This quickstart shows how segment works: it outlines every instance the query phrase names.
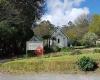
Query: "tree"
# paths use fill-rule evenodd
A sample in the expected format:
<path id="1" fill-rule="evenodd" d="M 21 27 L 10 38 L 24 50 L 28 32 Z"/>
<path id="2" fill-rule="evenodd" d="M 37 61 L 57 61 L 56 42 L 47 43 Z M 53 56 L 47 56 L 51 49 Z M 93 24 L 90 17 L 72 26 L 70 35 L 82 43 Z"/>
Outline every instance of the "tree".
<path id="1" fill-rule="evenodd" d="M 43 14 L 44 0 L 0 0 L 0 23 L 1 23 L 0 26 L 2 26 L 2 24 L 6 27 L 3 28 L 3 26 L 1 31 L 0 33 L 2 33 L 2 35 L 6 34 L 5 33 L 5 32 L 2 32 L 2 30 L 5 30 L 10 31 L 10 28 L 12 33 L 14 28 L 15 31 L 16 29 L 14 36 L 13 34 L 14 38 L 11 37 L 11 34 L 8 35 L 8 34 L 7 33 L 9 32 L 6 33 L 7 35 L 3 36 L 0 36 L 1 39 L 3 39 L 9 36 L 10 38 L 7 39 L 2 42 L 0 42 L 2 46 L 3 45 L 5 44 L 5 43 L 8 39 L 8 41 L 7 45 L 8 43 L 12 45 L 14 45 L 12 46 L 16 49 L 14 50 L 11 49 L 13 48 L 8 48 L 12 51 L 14 51 L 13 53 L 17 55 L 20 54 L 24 53 L 25 51 L 26 41 L 30 39 L 33 35 L 33 32 L 31 28 L 33 23 L 37 22 L 35 21 L 39 19 L 40 19 L 41 15 Z M 0 46 L 0 49 L 4 49 L 5 47 Z M 6 20 L 6 25 L 1 22 L 4 22 L 5 22 Z M 6 53 L 8 53 L 7 49 L 5 52 Z M 9 41 L 13 41 L 13 43 L 10 43 L 11 42 Z M 10 27 L 7 27 L 8 26 Z"/>
<path id="2" fill-rule="evenodd" d="M 10 4 L 11 5 L 15 8 L 13 9 L 16 10 L 18 15 L 16 16 L 21 19 L 17 22 L 20 22 L 29 27 L 31 27 L 33 22 L 39 19 L 40 19 L 41 15 L 42 15 L 44 10 L 43 9 L 45 8 L 43 8 L 45 4 L 44 5 L 44 0 L 8 0 Z"/>
<path id="3" fill-rule="evenodd" d="M 100 37 L 100 15 L 94 15 L 90 24 L 89 28 L 89 32 L 92 32 L 96 34 Z"/>
<path id="4" fill-rule="evenodd" d="M 34 34 L 39 36 L 43 38 L 46 38 L 47 35 L 49 37 L 51 34 L 53 30 L 54 26 L 55 25 L 53 25 L 48 21 L 43 21 L 39 24 L 34 28 L 33 27 Z"/>
<path id="5" fill-rule="evenodd" d="M 8 57 L 12 55 L 13 55 L 14 49 L 14 44 L 16 33 L 17 32 L 16 28 L 10 26 L 10 25 L 7 21 L 3 21 L 1 22 L 0 23 L 0 47 L 1 51 L 0 49 L 0 54 L 3 58 L 4 55 L 5 57 L 8 56 Z"/>
<path id="6" fill-rule="evenodd" d="M 85 45 L 87 47 L 91 47 L 96 45 L 96 41 L 98 37 L 95 33 L 91 33 L 89 32 L 85 34 L 82 40 L 83 45 Z"/>
<path id="7" fill-rule="evenodd" d="M 34 34 L 41 37 L 45 40 L 47 40 L 47 44 L 48 42 L 49 44 L 46 45 L 49 47 L 50 47 L 50 40 L 52 34 L 54 30 L 54 25 L 53 25 L 48 21 L 43 21 L 39 24 L 34 28 L 33 27 Z"/>
<path id="8" fill-rule="evenodd" d="M 79 16 L 75 21 L 76 22 L 70 22 L 70 26 L 69 24 L 66 28 L 65 26 L 64 29 L 63 29 L 65 34 L 68 36 L 71 41 L 73 45 L 81 45 L 80 42 L 80 41 L 84 35 L 84 34 L 88 32 L 89 21 L 90 23 L 88 16 L 83 14 L 84 15 Z"/>
<path id="9" fill-rule="evenodd" d="M 76 27 L 87 28 L 87 26 L 89 26 L 90 19 L 91 17 L 89 15 L 83 14 L 81 15 L 76 19 L 74 23 Z M 87 30 L 87 29 L 86 28 L 86 30 Z"/>

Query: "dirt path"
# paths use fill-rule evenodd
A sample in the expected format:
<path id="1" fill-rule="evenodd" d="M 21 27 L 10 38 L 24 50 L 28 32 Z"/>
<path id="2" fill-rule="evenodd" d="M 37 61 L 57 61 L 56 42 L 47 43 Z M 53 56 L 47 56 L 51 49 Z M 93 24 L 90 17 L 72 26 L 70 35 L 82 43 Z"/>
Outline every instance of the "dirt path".
<path id="1" fill-rule="evenodd" d="M 0 74 L 0 80 L 100 80 L 100 76 L 98 75 L 85 75 L 71 74 L 38 74 L 24 75 L 14 75 L 4 74 Z"/>

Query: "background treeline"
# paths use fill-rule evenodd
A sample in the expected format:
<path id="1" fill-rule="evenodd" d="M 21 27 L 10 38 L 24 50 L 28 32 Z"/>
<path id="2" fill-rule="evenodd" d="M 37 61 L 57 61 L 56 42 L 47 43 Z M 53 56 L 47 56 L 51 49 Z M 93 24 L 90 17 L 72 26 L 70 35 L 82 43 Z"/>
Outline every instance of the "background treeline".
<path id="1" fill-rule="evenodd" d="M 42 21 L 41 23 L 37 24 L 35 28 L 33 30 L 35 35 L 37 35 L 45 39 L 49 39 L 50 38 L 52 33 L 54 30 L 54 29 L 59 28 L 63 31 L 66 36 L 68 36 L 68 37 L 70 41 L 69 47 L 70 45 L 75 46 L 82 46 L 91 47 L 95 46 L 95 44 L 96 40 L 100 38 L 100 15 L 94 14 L 96 15 L 87 15 L 83 14 L 79 16 L 75 21 L 76 22 L 73 22 L 69 21 L 68 24 L 61 26 L 55 26 L 48 21 Z"/>

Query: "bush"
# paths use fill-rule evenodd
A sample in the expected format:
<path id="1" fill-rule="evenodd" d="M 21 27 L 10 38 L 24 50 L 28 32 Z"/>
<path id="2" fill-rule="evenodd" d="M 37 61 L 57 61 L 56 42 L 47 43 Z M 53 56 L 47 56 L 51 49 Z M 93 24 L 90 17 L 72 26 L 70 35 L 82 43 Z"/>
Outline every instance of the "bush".
<path id="1" fill-rule="evenodd" d="M 46 46 L 44 47 L 45 53 L 57 52 L 61 50 L 59 47 L 55 46 L 50 47 Z"/>
<path id="2" fill-rule="evenodd" d="M 100 53 L 100 49 L 94 49 L 94 53 Z"/>
<path id="3" fill-rule="evenodd" d="M 98 37 L 95 33 L 88 33 L 86 34 L 85 34 L 82 40 L 82 44 L 86 46 L 87 47 L 92 47 L 96 45 L 96 41 Z"/>
<path id="4" fill-rule="evenodd" d="M 62 50 L 60 51 L 64 52 L 68 52 L 72 50 L 72 48 L 66 47 L 60 49 Z"/>
<path id="5" fill-rule="evenodd" d="M 52 51 L 54 52 L 58 52 L 62 49 L 57 46 L 52 46 Z"/>
<path id="6" fill-rule="evenodd" d="M 74 55 L 78 55 L 83 53 L 79 50 L 74 50 L 69 54 Z"/>
<path id="7" fill-rule="evenodd" d="M 83 57 L 78 61 L 78 65 L 79 67 L 82 71 L 94 71 L 97 67 L 97 63 L 92 60 L 91 58 L 87 57 Z"/>
<path id="8" fill-rule="evenodd" d="M 45 46 L 44 49 L 45 53 L 49 53 L 52 52 L 52 48 L 51 48 L 47 46 Z"/>

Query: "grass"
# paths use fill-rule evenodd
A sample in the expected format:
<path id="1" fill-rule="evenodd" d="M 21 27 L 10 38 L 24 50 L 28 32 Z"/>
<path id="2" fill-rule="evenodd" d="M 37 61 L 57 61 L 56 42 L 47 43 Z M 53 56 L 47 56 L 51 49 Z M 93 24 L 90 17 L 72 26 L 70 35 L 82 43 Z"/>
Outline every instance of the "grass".
<path id="1" fill-rule="evenodd" d="M 77 60 L 84 56 L 87 56 L 93 59 L 99 64 L 100 64 L 100 53 L 96 53 L 92 54 L 94 53 L 90 53 L 88 54 L 72 55 L 65 55 L 54 57 L 50 56 L 52 57 L 44 57 L 46 56 L 42 57 L 38 57 L 26 59 L 17 59 L 13 61 L 2 63 L 0 65 L 0 71 L 5 72 L 15 73 L 19 73 L 34 72 L 53 72 L 68 73 L 76 73 L 81 71 L 79 70 L 77 64 L 76 66 L 76 62 L 79 61 Z M 100 68 L 97 69 L 100 71 Z"/>

